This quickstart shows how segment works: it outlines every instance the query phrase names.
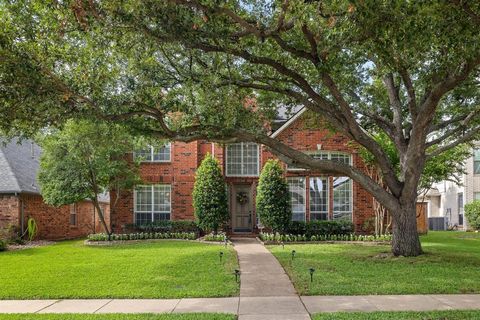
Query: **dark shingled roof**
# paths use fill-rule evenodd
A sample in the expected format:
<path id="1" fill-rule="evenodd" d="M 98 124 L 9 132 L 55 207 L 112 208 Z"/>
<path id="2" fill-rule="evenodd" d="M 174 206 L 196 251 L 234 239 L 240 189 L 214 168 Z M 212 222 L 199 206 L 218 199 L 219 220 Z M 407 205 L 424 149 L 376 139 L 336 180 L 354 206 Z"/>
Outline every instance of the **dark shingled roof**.
<path id="1" fill-rule="evenodd" d="M 24 140 L 20 142 L 18 139 L 14 138 L 10 142 L 0 138 L 0 193 L 16 193 L 25 192 L 39 194 L 40 192 L 36 178 L 39 167 L 39 159 L 41 152 L 40 147 L 31 140 Z"/>
<path id="2" fill-rule="evenodd" d="M 39 163 L 42 150 L 36 143 L 31 140 L 20 140 L 16 138 L 9 141 L 0 138 L 0 194 L 23 193 L 27 193 L 40 194 L 40 188 L 37 180 L 37 176 L 39 169 Z M 99 202 L 109 203 L 109 194 L 99 194 Z"/>

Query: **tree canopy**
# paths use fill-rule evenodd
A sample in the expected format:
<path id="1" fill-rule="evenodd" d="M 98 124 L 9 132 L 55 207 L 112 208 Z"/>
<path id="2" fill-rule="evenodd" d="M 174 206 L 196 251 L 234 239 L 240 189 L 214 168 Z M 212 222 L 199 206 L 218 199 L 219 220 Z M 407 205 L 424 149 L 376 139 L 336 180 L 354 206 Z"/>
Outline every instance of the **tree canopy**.
<path id="1" fill-rule="evenodd" d="M 105 222 L 104 214 L 99 205 L 99 194 L 118 191 L 131 188 L 139 181 L 136 164 L 128 160 L 126 154 L 133 150 L 133 140 L 126 130 L 118 125 L 97 124 L 86 121 L 77 121 L 69 120 L 62 129 L 47 133 L 39 139 L 43 150 L 41 158 L 40 167 L 38 179 L 41 187 L 42 197 L 47 204 L 58 206 L 75 203 L 86 200 L 91 200 L 95 206 L 106 232 L 110 235 L 110 231 Z M 114 198 L 111 205 L 115 205 Z"/>
<path id="2" fill-rule="evenodd" d="M 479 97 L 480 31 L 480 3 L 476 1 L 335 0 L 330 2 L 297 0 L 257 1 L 168 0 L 120 1 L 116 0 L 47 2 L 22 0 L 3 2 L 0 7 L 0 127 L 9 134 L 27 134 L 47 125 L 59 125 L 69 118 L 78 116 L 122 122 L 144 134 L 172 140 L 189 141 L 204 138 L 216 141 L 249 141 L 261 143 L 291 162 L 313 169 L 352 177 L 394 214 L 393 253 L 416 256 L 422 251 L 415 227 L 415 202 L 419 181 L 427 161 L 462 143 L 477 138 L 480 128 Z M 270 137 L 265 121 L 274 117 L 277 108 L 302 105 L 318 115 L 319 119 L 369 151 L 380 169 L 388 191 L 359 169 L 345 164 L 315 159 Z M 390 139 L 399 156 L 398 170 L 391 162 L 386 151 L 373 137 L 380 131 Z"/>

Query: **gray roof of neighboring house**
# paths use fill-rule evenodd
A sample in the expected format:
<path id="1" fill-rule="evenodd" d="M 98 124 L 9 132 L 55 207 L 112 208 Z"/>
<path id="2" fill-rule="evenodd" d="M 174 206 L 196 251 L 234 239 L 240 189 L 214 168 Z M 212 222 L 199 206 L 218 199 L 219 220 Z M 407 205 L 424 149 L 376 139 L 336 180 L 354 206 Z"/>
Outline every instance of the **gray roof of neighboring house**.
<path id="1" fill-rule="evenodd" d="M 39 194 L 40 192 L 36 178 L 39 167 L 39 159 L 41 152 L 41 148 L 31 140 L 25 140 L 21 141 L 15 138 L 7 142 L 5 139 L 0 139 L 0 193 L 15 193 L 26 192 Z"/>
<path id="2" fill-rule="evenodd" d="M 40 194 L 40 188 L 37 181 L 37 176 L 39 169 L 40 158 L 42 150 L 34 141 L 25 139 L 21 141 L 15 137 L 10 141 L 0 138 L 0 194 L 11 193 L 29 193 Z M 109 194 L 98 194 L 99 201 L 106 203 L 110 201 Z"/>

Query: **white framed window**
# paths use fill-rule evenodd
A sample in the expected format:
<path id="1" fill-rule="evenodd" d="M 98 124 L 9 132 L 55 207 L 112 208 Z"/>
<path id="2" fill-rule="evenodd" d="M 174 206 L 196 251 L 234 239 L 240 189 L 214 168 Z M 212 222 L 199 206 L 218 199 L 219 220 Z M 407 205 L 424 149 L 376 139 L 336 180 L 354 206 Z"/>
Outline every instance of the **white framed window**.
<path id="1" fill-rule="evenodd" d="M 157 147 L 149 146 L 144 149 L 134 151 L 134 155 L 135 159 L 139 159 L 142 162 L 171 162 L 171 142 L 161 147 Z"/>
<path id="2" fill-rule="evenodd" d="M 310 220 L 328 220 L 329 194 L 328 177 L 309 177 L 309 198 Z"/>
<path id="3" fill-rule="evenodd" d="M 245 143 L 243 142 L 241 143 L 230 144 L 226 146 L 226 176 L 259 176 L 259 145 L 255 143 Z"/>
<path id="4" fill-rule="evenodd" d="M 306 152 L 315 159 L 320 160 L 330 160 L 340 162 L 346 164 L 351 165 L 352 161 L 352 159 L 351 154 L 346 153 L 342 152 L 330 151 L 315 151 L 311 152 Z M 287 171 L 303 171 L 308 170 L 295 165 L 287 165 Z"/>
<path id="5" fill-rule="evenodd" d="M 474 152 L 474 157 L 473 161 L 474 165 L 474 174 L 480 174 L 480 149 L 475 149 Z"/>
<path id="6" fill-rule="evenodd" d="M 77 204 L 71 204 L 69 210 L 70 208 L 69 218 L 69 222 L 70 226 L 77 226 L 78 221 L 77 220 Z"/>
<path id="7" fill-rule="evenodd" d="M 287 179 L 289 190 L 291 202 L 292 216 L 292 221 L 305 221 L 306 207 L 306 181 L 305 177 L 289 177 Z"/>
<path id="8" fill-rule="evenodd" d="M 156 221 L 166 220 L 170 220 L 171 216 L 171 185 L 165 184 L 155 184 L 153 185 L 140 185 L 135 188 L 134 197 L 135 207 L 134 205 L 135 224 L 140 225 L 149 224 Z"/>
<path id="9" fill-rule="evenodd" d="M 480 200 L 480 192 L 474 192 L 474 200 Z"/>
<path id="10" fill-rule="evenodd" d="M 351 220 L 352 218 L 352 181 L 349 177 L 333 177 L 333 219 L 335 220 L 342 219 Z"/>

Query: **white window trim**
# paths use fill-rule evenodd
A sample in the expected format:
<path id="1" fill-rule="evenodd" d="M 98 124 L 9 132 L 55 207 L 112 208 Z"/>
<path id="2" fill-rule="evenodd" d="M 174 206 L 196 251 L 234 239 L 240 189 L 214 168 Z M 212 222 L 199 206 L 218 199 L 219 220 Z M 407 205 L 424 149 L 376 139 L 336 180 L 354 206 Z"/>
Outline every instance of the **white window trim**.
<path id="1" fill-rule="evenodd" d="M 303 197 L 305 202 L 304 205 L 305 209 L 303 213 L 303 220 L 299 220 L 306 222 L 307 204 L 308 206 L 307 201 L 306 195 L 307 191 L 307 177 L 305 176 L 300 176 L 296 177 L 287 177 L 287 184 L 289 183 L 289 179 L 296 179 L 303 178 L 304 180 L 304 188 Z M 292 217 L 295 212 L 294 213 L 292 209 Z M 291 220 L 294 221 L 300 221 L 298 220 Z M 289 191 L 289 196 L 290 194 L 290 189 Z"/>
<path id="2" fill-rule="evenodd" d="M 473 165 L 472 172 L 474 176 L 479 176 L 480 174 L 475 172 L 475 167 L 476 162 L 480 162 L 480 157 L 477 161 L 476 158 L 475 153 L 480 150 L 480 146 L 476 146 L 473 148 L 472 165 Z"/>
<path id="3" fill-rule="evenodd" d="M 154 160 L 153 161 L 155 152 L 154 153 L 155 147 L 151 146 L 147 146 L 150 148 L 150 156 L 152 160 L 141 160 L 140 163 L 171 163 L 172 161 L 172 146 L 171 142 L 168 143 L 163 146 L 169 146 L 169 159 L 167 160 Z M 134 150 L 133 155 L 133 157 L 135 160 L 137 155 L 135 151 Z"/>
<path id="4" fill-rule="evenodd" d="M 154 214 L 157 213 L 169 213 L 171 217 L 167 220 L 172 220 L 172 185 L 170 184 L 143 184 L 141 185 L 136 185 L 134 190 L 133 213 L 133 222 L 135 225 L 136 221 L 136 214 L 139 213 L 150 213 L 151 215 L 151 222 L 154 222 Z M 170 211 L 159 211 L 155 212 L 154 210 L 154 206 L 155 204 L 153 196 L 154 192 L 154 186 L 156 186 L 157 185 L 166 185 L 170 187 L 170 199 L 169 197 L 170 205 Z M 150 190 L 152 197 L 151 211 L 137 211 L 136 206 L 137 208 L 137 188 L 139 187 L 150 187 L 151 190 Z"/>
<path id="5" fill-rule="evenodd" d="M 69 224 L 71 227 L 75 227 L 78 226 L 78 219 L 77 204 L 75 203 L 71 204 L 70 203 L 69 210 Z M 72 224 L 71 221 L 71 217 L 74 216 L 75 216 L 75 224 Z"/>
<path id="6" fill-rule="evenodd" d="M 327 182 L 326 194 L 327 200 L 327 209 L 326 211 L 327 219 L 325 220 L 331 220 L 330 214 L 330 181 L 329 176 L 309 176 L 308 182 L 309 202 L 309 207 L 308 207 L 310 215 L 310 221 L 312 221 L 312 213 L 319 214 L 325 213 L 326 212 L 317 211 L 312 211 L 311 208 L 311 204 L 310 199 L 311 201 L 310 192 L 310 179 L 320 178 L 321 179 L 325 179 Z M 323 220 L 319 220 L 317 221 L 321 221 Z M 313 220 L 316 221 L 318 220 Z"/>
<path id="7" fill-rule="evenodd" d="M 349 160 L 349 165 L 352 166 L 353 164 L 353 155 L 350 153 L 342 151 L 328 150 L 317 150 L 313 151 L 307 151 L 304 153 L 313 157 L 315 154 L 319 154 L 322 153 L 327 155 L 327 159 L 324 160 L 331 160 L 332 153 L 333 154 L 338 154 L 348 156 Z M 289 168 L 288 163 L 287 165 L 287 171 L 292 172 L 297 172 L 306 171 L 310 169 L 302 168 Z"/>
<path id="8" fill-rule="evenodd" d="M 351 211 L 347 212 L 348 211 L 338 211 L 338 213 L 350 213 L 351 215 L 351 221 L 353 221 L 354 211 L 354 205 L 353 196 L 354 198 L 353 189 L 354 180 L 348 177 L 346 178 L 349 178 L 351 182 L 350 185 L 350 195 L 349 199 L 351 206 Z M 332 179 L 332 204 L 334 203 L 334 191 L 333 180 L 336 178 L 341 177 L 345 177 L 343 176 L 333 176 Z M 334 208 L 332 205 L 332 210 L 331 211 L 332 215 L 331 220 L 336 220 L 334 219 L 333 218 L 334 212 Z"/>
<path id="9" fill-rule="evenodd" d="M 232 174 L 228 172 L 228 161 L 229 163 L 228 154 L 228 146 L 230 145 L 226 145 L 225 150 L 225 175 L 228 177 L 258 177 L 260 172 L 261 154 L 261 152 L 260 145 L 256 143 L 249 143 L 251 144 L 255 144 L 257 147 L 257 170 L 256 174 L 252 175 L 253 174 Z M 243 144 L 249 144 L 244 142 L 240 142 L 238 143 L 242 145 L 241 150 L 241 157 L 243 163 Z"/>

